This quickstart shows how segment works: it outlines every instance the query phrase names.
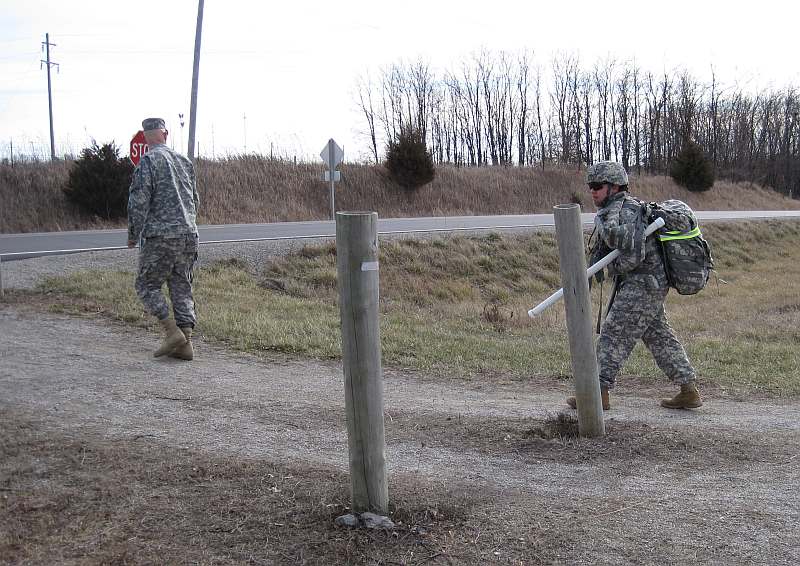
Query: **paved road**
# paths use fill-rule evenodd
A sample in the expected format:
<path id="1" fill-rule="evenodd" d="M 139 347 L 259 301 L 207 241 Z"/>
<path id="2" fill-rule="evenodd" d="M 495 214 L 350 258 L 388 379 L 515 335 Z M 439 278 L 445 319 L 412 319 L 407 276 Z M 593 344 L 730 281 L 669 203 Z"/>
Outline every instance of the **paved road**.
<path id="1" fill-rule="evenodd" d="M 120 249 L 125 247 L 127 237 L 125 229 L 17 234 L 0 234 L 0 257 L 3 261 L 63 253 L 78 250 Z M 494 229 L 492 230 L 507 230 L 554 226 L 553 214 L 523 215 L 436 217 L 379 219 L 379 234 Z M 201 242 L 206 244 L 235 241 L 276 240 L 335 236 L 335 224 L 331 221 L 311 221 L 262 224 L 214 225 L 199 226 Z M 800 211 L 696 211 L 700 220 L 750 219 L 761 218 L 800 218 Z M 581 218 L 586 225 L 593 222 L 594 213 L 584 213 Z"/>

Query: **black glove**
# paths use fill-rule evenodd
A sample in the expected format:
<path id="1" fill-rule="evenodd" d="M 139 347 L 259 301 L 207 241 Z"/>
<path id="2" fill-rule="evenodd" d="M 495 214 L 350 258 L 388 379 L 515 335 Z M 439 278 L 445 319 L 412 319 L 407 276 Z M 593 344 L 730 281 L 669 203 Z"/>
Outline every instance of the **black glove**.
<path id="1" fill-rule="evenodd" d="M 590 257 L 590 266 L 598 262 L 608 255 L 611 251 L 608 247 L 600 242 L 592 249 Z"/>
<path id="2" fill-rule="evenodd" d="M 594 274 L 594 278 L 597 283 L 601 283 L 604 281 L 605 277 L 605 270 L 601 270 Z"/>
<path id="3" fill-rule="evenodd" d="M 591 251 L 590 260 L 590 266 L 598 262 L 611 252 L 603 243 L 598 241 Z M 597 283 L 602 283 L 605 278 L 604 270 L 600 270 L 593 276 Z"/>
<path id="4" fill-rule="evenodd" d="M 656 219 L 661 218 L 666 222 L 667 217 L 667 213 L 663 209 L 657 208 L 652 208 L 650 214 L 649 218 L 647 223 L 653 223 Z"/>

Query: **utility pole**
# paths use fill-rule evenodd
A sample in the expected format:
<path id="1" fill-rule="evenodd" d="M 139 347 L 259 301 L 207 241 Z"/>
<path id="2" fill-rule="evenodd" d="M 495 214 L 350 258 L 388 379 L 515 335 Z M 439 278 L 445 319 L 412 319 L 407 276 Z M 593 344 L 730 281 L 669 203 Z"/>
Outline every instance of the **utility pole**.
<path id="1" fill-rule="evenodd" d="M 49 33 L 46 33 L 46 41 L 42 43 L 42 49 L 46 51 L 46 60 L 40 60 L 40 69 L 42 64 L 46 64 L 47 68 L 47 79 L 48 91 L 49 113 L 50 141 L 51 155 L 51 160 L 55 160 L 54 135 L 51 84 L 51 67 L 54 66 L 58 67 L 58 63 L 51 62 L 50 57 L 50 45 L 54 47 L 57 45 L 49 43 Z"/>
<path id="2" fill-rule="evenodd" d="M 198 87 L 201 38 L 204 0 L 198 0 L 198 8 L 194 54 L 190 111 L 189 128 L 188 152 L 187 157 L 194 162 L 194 157 L 196 125 L 197 95 Z"/>

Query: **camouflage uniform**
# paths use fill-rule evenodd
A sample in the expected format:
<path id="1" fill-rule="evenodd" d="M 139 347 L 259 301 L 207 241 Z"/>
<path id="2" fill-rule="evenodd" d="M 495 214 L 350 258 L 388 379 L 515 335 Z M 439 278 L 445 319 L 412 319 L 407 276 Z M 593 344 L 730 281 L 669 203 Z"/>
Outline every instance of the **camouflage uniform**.
<path id="1" fill-rule="evenodd" d="M 639 339 L 648 347 L 660 369 L 674 382 L 681 385 L 695 382 L 696 376 L 684 350 L 667 321 L 664 305 L 669 286 L 656 238 L 643 238 L 647 219 L 643 217 L 643 203 L 622 191 L 609 197 L 595 216 L 598 240 L 594 255 L 602 257 L 614 249 L 619 249 L 622 255 L 609 266 L 609 274 L 614 276 L 617 289 L 613 303 L 603 325 L 597 345 L 597 354 L 601 386 L 612 389 L 618 373 Z"/>
<path id="2" fill-rule="evenodd" d="M 133 242 L 141 241 L 139 268 L 135 284 L 136 291 L 147 311 L 161 320 L 168 318 L 169 309 L 162 291 L 163 282 L 167 282 L 172 303 L 175 321 L 179 327 L 195 327 L 196 319 L 191 283 L 193 266 L 197 258 L 199 237 L 196 222 L 199 200 L 196 188 L 194 168 L 191 161 L 162 144 L 154 144 L 142 158 L 135 170 L 129 191 L 128 214 L 128 239 Z"/>

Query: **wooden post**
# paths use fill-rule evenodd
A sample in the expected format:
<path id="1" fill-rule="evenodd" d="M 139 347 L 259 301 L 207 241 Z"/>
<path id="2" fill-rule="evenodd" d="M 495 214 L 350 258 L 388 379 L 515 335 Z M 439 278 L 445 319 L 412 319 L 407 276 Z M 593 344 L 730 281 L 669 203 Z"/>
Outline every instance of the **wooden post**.
<path id="1" fill-rule="evenodd" d="M 342 341 L 352 501 L 352 509 L 356 512 L 372 511 L 382 514 L 388 513 L 388 489 L 386 472 L 383 409 L 383 380 L 381 362 L 379 325 L 379 285 L 377 229 L 378 217 L 376 212 L 340 212 L 335 213 L 336 226 L 337 266 L 342 335 Z"/>
<path id="2" fill-rule="evenodd" d="M 2 277 L 2 255 L 0 255 L 0 299 L 4 299 L 4 289 Z"/>
<path id="3" fill-rule="evenodd" d="M 580 215 L 580 206 L 576 204 L 554 206 L 554 215 L 560 262 L 560 268 L 565 304 L 572 368 L 575 384 L 579 430 L 582 436 L 604 436 L 605 432 L 600 391 L 597 362 L 592 331 L 591 308 L 582 227 Z"/>

